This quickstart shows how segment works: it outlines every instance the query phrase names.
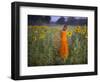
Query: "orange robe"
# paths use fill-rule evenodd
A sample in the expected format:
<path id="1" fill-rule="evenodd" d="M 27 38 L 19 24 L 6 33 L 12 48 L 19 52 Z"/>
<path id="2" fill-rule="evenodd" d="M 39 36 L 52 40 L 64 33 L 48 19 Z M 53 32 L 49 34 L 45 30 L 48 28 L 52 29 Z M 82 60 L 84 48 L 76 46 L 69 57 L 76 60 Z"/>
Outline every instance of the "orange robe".
<path id="1" fill-rule="evenodd" d="M 69 51 L 68 46 L 68 42 L 67 38 L 66 31 L 62 31 L 61 33 L 61 37 L 60 48 L 60 57 L 64 60 L 68 58 Z"/>

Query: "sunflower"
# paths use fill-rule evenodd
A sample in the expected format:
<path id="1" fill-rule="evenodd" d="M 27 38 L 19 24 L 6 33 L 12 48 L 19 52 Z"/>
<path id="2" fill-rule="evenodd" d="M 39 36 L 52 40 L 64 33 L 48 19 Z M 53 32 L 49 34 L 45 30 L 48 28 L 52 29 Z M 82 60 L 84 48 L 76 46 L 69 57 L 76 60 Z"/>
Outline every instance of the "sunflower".
<path id="1" fill-rule="evenodd" d="M 70 38 L 72 36 L 72 32 L 70 31 L 68 31 L 67 34 Z"/>
<path id="2" fill-rule="evenodd" d="M 75 29 L 76 34 L 77 33 L 80 33 L 81 31 L 81 27 L 79 26 L 78 25 Z"/>
<path id="3" fill-rule="evenodd" d="M 38 38 L 43 39 L 45 38 L 45 35 L 42 35 Z"/>
<path id="4" fill-rule="evenodd" d="M 42 31 L 39 35 L 39 39 L 44 39 L 45 37 L 45 32 Z"/>
<path id="5" fill-rule="evenodd" d="M 86 32 L 86 28 L 84 28 L 81 30 L 81 34 L 83 34 L 83 36 Z"/>

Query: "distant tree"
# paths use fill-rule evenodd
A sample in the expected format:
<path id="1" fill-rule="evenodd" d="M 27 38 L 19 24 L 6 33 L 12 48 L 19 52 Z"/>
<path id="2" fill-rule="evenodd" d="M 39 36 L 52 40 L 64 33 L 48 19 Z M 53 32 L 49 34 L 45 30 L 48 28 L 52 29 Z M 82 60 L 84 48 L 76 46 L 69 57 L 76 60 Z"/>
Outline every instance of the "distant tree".
<path id="1" fill-rule="evenodd" d="M 64 17 L 60 17 L 56 22 L 56 24 L 64 24 L 65 22 L 65 18 Z"/>
<path id="2" fill-rule="evenodd" d="M 46 16 L 34 15 L 28 15 L 28 25 L 37 25 L 48 24 L 50 21 L 51 17 L 50 16 Z"/>
<path id="3" fill-rule="evenodd" d="M 67 22 L 68 25 L 87 25 L 87 19 L 85 19 L 81 18 L 77 19 L 74 17 L 68 17 Z"/>
<path id="4" fill-rule="evenodd" d="M 87 19 L 79 19 L 78 21 L 79 25 L 87 25 L 88 22 Z"/>
<path id="5" fill-rule="evenodd" d="M 50 24 L 48 23 L 50 23 L 51 17 L 49 16 L 44 16 L 44 23 Z"/>
<path id="6" fill-rule="evenodd" d="M 68 25 L 75 25 L 76 21 L 77 20 L 73 17 L 68 17 L 67 22 Z"/>

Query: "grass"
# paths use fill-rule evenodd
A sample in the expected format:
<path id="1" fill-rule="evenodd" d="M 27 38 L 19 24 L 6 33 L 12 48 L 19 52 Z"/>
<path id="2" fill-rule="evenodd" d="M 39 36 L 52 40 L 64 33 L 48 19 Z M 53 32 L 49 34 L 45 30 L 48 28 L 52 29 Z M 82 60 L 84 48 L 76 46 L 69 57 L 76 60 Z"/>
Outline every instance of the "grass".
<path id="1" fill-rule="evenodd" d="M 83 25 L 85 26 L 68 26 L 67 32 L 67 36 L 66 37 L 68 38 L 69 50 L 69 56 L 67 60 L 65 61 L 62 60 L 58 52 L 60 45 L 60 32 L 62 28 L 61 27 L 63 26 L 58 25 L 56 26 L 28 26 L 28 66 L 37 66 L 54 65 L 62 65 L 67 64 L 65 65 L 80 64 L 85 64 L 89 63 L 87 61 L 87 26 Z"/>

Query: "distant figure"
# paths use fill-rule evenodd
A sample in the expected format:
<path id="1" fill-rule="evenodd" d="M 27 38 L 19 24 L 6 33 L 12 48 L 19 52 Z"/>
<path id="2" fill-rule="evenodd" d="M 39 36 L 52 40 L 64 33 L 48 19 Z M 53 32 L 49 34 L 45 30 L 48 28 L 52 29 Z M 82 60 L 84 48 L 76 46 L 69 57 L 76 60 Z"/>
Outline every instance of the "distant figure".
<path id="1" fill-rule="evenodd" d="M 59 51 L 61 59 L 65 62 L 68 57 L 69 53 L 68 44 L 67 35 L 67 31 L 66 31 L 67 29 L 67 25 L 64 25 L 63 29 L 61 31 L 61 35 L 60 48 L 60 53 Z"/>

